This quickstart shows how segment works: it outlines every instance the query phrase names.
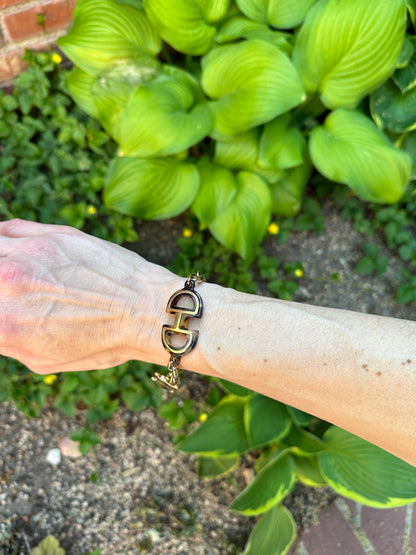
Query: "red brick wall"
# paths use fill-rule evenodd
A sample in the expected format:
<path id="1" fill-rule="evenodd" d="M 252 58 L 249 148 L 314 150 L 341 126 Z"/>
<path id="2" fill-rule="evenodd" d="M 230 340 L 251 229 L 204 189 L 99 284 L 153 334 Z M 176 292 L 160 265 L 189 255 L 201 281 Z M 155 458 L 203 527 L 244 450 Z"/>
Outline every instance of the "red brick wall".
<path id="1" fill-rule="evenodd" d="M 71 22 L 73 9 L 76 0 L 0 0 L 0 85 L 5 84 L 24 69 L 24 63 L 20 60 L 25 48 L 32 48 L 36 50 L 46 49 L 48 45 L 53 44 L 58 37 L 64 34 Z"/>

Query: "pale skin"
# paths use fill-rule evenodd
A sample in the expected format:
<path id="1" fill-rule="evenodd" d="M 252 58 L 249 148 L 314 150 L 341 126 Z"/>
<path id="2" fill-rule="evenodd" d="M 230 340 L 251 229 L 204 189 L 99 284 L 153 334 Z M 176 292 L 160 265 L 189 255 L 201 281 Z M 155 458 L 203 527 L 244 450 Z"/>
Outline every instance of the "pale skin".
<path id="1" fill-rule="evenodd" d="M 199 329 L 199 339 L 196 347 L 182 359 L 182 368 L 229 380 L 293 406 L 337 425 L 381 447 L 416 466 L 416 322 L 288 302 L 246 294 L 204 282 L 197 288 L 205 303 L 202 319 L 191 319 L 189 328 Z M 173 321 L 173 317 L 165 313 L 167 299 L 184 284 L 184 279 L 126 249 L 90 236 L 72 228 L 15 220 L 0 223 L 0 355 L 18 359 L 38 374 L 107 368 L 134 359 L 165 365 L 169 359 L 160 339 L 162 325 Z"/>

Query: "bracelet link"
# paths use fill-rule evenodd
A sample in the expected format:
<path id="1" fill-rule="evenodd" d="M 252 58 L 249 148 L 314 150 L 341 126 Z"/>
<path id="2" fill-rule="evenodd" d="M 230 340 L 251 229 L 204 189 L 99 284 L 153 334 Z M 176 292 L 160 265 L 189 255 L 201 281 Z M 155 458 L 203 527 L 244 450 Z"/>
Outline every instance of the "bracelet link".
<path id="1" fill-rule="evenodd" d="M 185 281 L 184 288 L 175 292 L 170 298 L 167 304 L 166 312 L 175 315 L 174 325 L 170 326 L 165 324 L 162 328 L 162 343 L 164 347 L 170 354 L 170 360 L 167 367 L 168 373 L 166 376 L 157 372 L 151 379 L 169 391 L 174 391 L 178 389 L 180 384 L 180 376 L 178 367 L 180 362 L 181 357 L 190 352 L 195 346 L 197 342 L 199 334 L 199 330 L 189 330 L 187 327 L 189 319 L 193 317 L 201 318 L 203 309 L 203 302 L 199 293 L 195 291 L 195 285 L 206 279 L 198 273 L 192 274 Z M 179 300 L 185 298 L 191 301 L 192 307 L 187 308 L 179 306 Z M 172 343 L 175 336 L 180 338 L 186 341 L 180 347 Z"/>

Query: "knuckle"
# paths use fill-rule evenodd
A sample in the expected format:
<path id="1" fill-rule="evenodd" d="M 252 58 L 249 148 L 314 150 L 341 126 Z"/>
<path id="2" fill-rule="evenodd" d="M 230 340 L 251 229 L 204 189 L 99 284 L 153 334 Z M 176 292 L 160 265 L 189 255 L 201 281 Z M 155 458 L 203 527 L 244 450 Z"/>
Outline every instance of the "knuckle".
<path id="1" fill-rule="evenodd" d="M 47 257 L 53 253 L 53 249 L 51 244 L 48 238 L 44 237 L 37 237 L 29 240 L 27 246 L 28 254 L 33 256 L 40 257 Z"/>

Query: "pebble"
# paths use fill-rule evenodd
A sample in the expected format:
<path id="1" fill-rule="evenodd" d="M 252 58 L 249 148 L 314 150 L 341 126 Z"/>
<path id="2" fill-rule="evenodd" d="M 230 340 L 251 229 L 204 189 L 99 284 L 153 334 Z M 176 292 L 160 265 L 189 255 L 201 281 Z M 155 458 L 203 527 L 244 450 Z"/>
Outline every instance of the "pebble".
<path id="1" fill-rule="evenodd" d="M 46 461 L 50 464 L 54 466 L 56 466 L 60 464 L 61 460 L 61 452 L 59 448 L 53 448 L 48 451 L 46 455 Z"/>

